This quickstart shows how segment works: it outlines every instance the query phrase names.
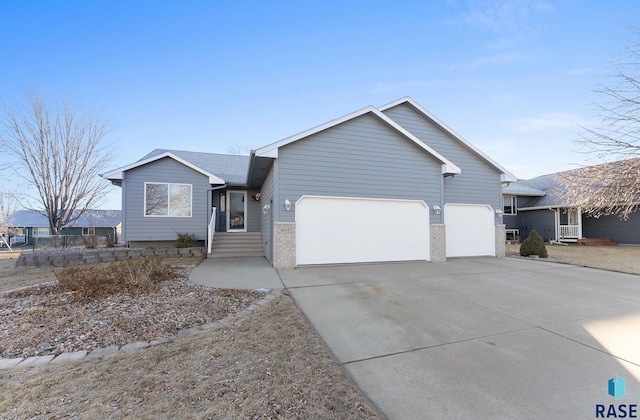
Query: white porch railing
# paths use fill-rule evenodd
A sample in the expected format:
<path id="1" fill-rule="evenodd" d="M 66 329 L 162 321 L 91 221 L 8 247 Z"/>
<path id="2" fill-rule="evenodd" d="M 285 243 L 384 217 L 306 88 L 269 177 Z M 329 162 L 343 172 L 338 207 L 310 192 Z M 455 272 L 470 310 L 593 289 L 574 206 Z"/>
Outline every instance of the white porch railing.
<path id="1" fill-rule="evenodd" d="M 26 241 L 26 237 L 24 236 L 16 236 L 18 235 L 14 236 L 9 240 L 9 244 L 12 246 L 17 243 L 19 244 L 21 243 L 25 243 Z"/>
<path id="2" fill-rule="evenodd" d="M 208 254 L 211 254 L 212 250 L 212 245 L 215 233 L 216 213 L 217 208 L 213 207 L 212 210 L 212 214 L 208 228 L 207 240 Z"/>
<path id="3" fill-rule="evenodd" d="M 579 239 L 580 237 L 580 226 L 578 225 L 560 225 L 559 228 L 559 238 L 561 239 L 568 238 L 572 238 Z"/>

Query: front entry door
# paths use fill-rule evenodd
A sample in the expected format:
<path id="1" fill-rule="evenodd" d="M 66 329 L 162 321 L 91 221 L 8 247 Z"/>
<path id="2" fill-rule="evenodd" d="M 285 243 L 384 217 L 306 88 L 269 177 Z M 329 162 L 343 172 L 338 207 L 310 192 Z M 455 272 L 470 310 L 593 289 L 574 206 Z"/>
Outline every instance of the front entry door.
<path id="1" fill-rule="evenodd" d="M 246 191 L 227 191 L 227 231 L 237 231 L 246 232 L 246 214 L 247 210 L 246 205 Z"/>

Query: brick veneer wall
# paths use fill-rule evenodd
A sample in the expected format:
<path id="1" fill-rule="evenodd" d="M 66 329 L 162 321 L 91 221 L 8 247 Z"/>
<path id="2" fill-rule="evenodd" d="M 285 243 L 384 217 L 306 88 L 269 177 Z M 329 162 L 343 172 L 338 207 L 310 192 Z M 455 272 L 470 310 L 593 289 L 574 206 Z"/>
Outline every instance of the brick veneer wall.
<path id="1" fill-rule="evenodd" d="M 506 225 L 502 224 L 500 225 L 496 225 L 495 232 L 495 257 L 506 257 Z"/>
<path id="2" fill-rule="evenodd" d="M 273 264 L 274 268 L 293 268 L 296 264 L 296 250 L 295 245 L 296 237 L 295 222 L 275 222 L 273 229 Z"/>
<path id="3" fill-rule="evenodd" d="M 430 224 L 430 258 L 432 262 L 442 262 L 446 261 L 446 232 L 444 224 Z"/>

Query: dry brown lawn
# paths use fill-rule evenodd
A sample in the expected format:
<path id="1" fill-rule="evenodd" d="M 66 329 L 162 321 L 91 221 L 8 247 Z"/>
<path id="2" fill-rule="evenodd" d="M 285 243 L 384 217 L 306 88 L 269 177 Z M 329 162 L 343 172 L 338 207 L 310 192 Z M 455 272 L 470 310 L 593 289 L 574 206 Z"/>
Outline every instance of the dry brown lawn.
<path id="1" fill-rule="evenodd" d="M 53 267 L 16 267 L 16 261 L 20 254 L 19 252 L 8 252 L 4 251 L 0 253 L 0 292 L 17 288 L 56 280 Z"/>
<path id="2" fill-rule="evenodd" d="M 640 274 L 640 247 L 634 246 L 607 246 L 561 245 L 553 245 L 545 244 L 550 258 L 557 258 L 567 260 L 578 265 L 582 265 L 588 267 L 634 274 Z M 507 244 L 507 252 L 518 252 L 520 245 L 512 244 Z"/>
<path id="3" fill-rule="evenodd" d="M 56 280 L 55 271 L 59 268 L 49 267 L 16 267 L 16 261 L 21 253 L 17 252 L 0 252 L 0 292 Z M 203 260 L 194 256 L 193 258 L 167 258 L 164 261 L 170 264 L 181 265 L 196 265 Z"/>
<path id="4" fill-rule="evenodd" d="M 328 353 L 317 335 L 307 323 L 289 296 L 283 295 L 253 313 L 231 324 L 208 330 L 151 348 L 65 364 L 0 370 L 0 419 L 11 419 L 182 418 L 186 419 L 227 418 L 258 419 L 281 418 L 373 419 L 377 417 L 364 398 Z M 0 253 L 0 291 L 56 279 L 52 268 L 15 268 L 15 258 Z M 177 258 L 173 263 L 193 264 L 198 262 Z"/>

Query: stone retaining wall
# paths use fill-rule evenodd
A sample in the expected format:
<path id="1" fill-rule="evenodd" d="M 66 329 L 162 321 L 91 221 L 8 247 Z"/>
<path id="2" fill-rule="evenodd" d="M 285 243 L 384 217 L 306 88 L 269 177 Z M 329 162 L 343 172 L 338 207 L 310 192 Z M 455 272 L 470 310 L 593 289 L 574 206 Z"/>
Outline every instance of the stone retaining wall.
<path id="1" fill-rule="evenodd" d="M 120 261 L 128 259 L 140 259 L 146 256 L 154 255 L 171 258 L 188 257 L 204 257 L 208 254 L 206 248 L 200 247 L 195 247 L 191 248 L 107 248 L 95 250 L 87 250 L 80 252 L 52 252 L 48 251 L 38 252 L 22 252 L 16 263 L 17 266 L 30 267 L 50 266 L 59 267 L 111 262 Z"/>

